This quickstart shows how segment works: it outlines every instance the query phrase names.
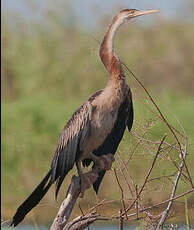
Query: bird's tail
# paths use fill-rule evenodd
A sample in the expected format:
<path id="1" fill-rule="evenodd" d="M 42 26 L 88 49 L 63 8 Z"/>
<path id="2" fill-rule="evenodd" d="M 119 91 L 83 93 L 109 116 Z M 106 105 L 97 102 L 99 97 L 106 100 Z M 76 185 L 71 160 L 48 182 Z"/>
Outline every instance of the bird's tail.
<path id="1" fill-rule="evenodd" d="M 50 177 L 51 177 L 51 170 L 49 170 L 49 171 L 47 174 L 40 183 L 35 189 L 32 193 L 18 208 L 15 214 L 11 223 L 11 227 L 13 225 L 14 227 L 18 225 L 24 218 L 28 212 L 36 206 L 44 196 L 45 195 L 52 184 Z"/>

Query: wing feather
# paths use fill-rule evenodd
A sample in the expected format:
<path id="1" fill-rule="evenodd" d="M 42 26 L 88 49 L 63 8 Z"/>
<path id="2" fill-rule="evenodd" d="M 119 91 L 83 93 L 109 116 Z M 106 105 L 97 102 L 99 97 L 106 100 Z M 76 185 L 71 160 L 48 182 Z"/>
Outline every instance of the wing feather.
<path id="1" fill-rule="evenodd" d="M 125 117 L 127 117 L 126 122 L 127 128 L 128 126 L 128 128 L 129 133 L 131 129 L 133 124 L 134 115 L 133 104 L 132 99 L 132 95 L 130 89 L 129 89 L 126 99 L 127 116 Z"/>
<path id="2" fill-rule="evenodd" d="M 78 155 L 81 151 L 82 146 L 88 135 L 90 128 L 90 121 L 92 109 L 92 104 L 88 101 L 82 105 L 73 115 L 72 117 L 63 129 L 61 134 L 59 138 L 58 144 L 55 152 L 51 166 L 51 181 L 53 182 L 57 180 L 56 195 L 57 196 L 60 187 L 63 181 L 63 180 L 69 171 L 71 169 L 72 169 Z"/>

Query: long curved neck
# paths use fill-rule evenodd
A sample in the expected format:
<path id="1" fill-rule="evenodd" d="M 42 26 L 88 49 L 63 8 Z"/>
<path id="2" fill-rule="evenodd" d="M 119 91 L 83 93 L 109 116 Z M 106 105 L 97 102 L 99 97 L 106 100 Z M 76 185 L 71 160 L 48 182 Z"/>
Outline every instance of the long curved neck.
<path id="1" fill-rule="evenodd" d="M 114 40 L 116 33 L 118 29 L 123 23 L 123 21 L 116 16 L 113 20 L 101 44 L 100 51 L 100 56 L 103 63 L 105 67 L 110 74 L 110 78 L 112 78 L 116 79 L 120 76 L 124 74 L 123 73 L 122 67 L 120 61 L 118 57 L 115 53 L 114 48 Z"/>

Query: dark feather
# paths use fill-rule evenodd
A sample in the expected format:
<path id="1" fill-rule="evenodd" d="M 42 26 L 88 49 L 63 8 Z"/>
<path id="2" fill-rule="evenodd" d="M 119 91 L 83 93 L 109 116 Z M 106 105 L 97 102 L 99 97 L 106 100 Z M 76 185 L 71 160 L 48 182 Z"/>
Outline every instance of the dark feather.
<path id="1" fill-rule="evenodd" d="M 51 174 L 51 170 L 50 170 L 40 183 L 31 194 L 18 208 L 15 214 L 11 223 L 14 227 L 18 225 L 24 218 L 28 212 L 30 212 L 31 209 L 37 205 L 46 193 L 52 184 L 50 179 L 50 181 L 49 181 Z"/>
<path id="2" fill-rule="evenodd" d="M 129 92 L 127 96 L 127 106 L 126 104 L 127 109 L 126 114 L 127 112 L 127 117 L 126 124 L 128 128 L 129 133 L 131 129 L 133 124 L 134 114 L 132 99 L 132 95 L 130 90 L 129 88 Z"/>
<path id="3" fill-rule="evenodd" d="M 77 154 L 81 154 L 80 147 L 87 136 L 90 128 L 91 105 L 89 101 L 85 103 L 75 112 L 70 120 L 63 129 L 61 134 L 59 140 L 53 159 L 51 166 L 51 169 L 32 193 L 19 207 L 16 212 L 13 218 L 11 225 L 15 226 L 19 224 L 24 218 L 28 212 L 37 205 L 44 196 L 52 184 L 57 180 L 56 193 L 56 198 L 58 193 L 58 192 L 63 181 L 65 177 L 69 171 L 73 166 L 76 160 Z"/>
<path id="4" fill-rule="evenodd" d="M 76 162 L 77 154 L 81 152 L 82 151 L 78 148 L 80 147 L 81 149 L 82 144 L 87 137 L 90 127 L 90 120 L 91 112 L 92 108 L 90 102 L 86 102 L 75 112 L 70 120 L 63 129 L 59 139 L 58 145 L 54 155 L 51 167 L 52 168 L 51 177 L 51 181 L 53 182 L 57 180 L 56 189 L 56 197 L 57 197 L 60 187 L 65 177 L 68 173 L 73 167 L 75 162 Z"/>

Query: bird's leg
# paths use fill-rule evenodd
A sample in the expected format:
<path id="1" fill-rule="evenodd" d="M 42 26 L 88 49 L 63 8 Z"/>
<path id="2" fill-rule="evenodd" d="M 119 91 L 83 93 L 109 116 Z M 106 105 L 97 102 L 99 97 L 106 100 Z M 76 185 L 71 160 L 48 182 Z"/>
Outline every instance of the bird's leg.
<path id="1" fill-rule="evenodd" d="M 80 196 L 82 199 L 84 195 L 83 191 L 82 187 L 83 188 L 84 181 L 83 180 L 83 171 L 81 166 L 81 162 L 79 159 L 77 162 L 76 160 L 76 165 L 79 177 L 80 177 L 80 185 L 81 189 Z"/>
<path id="2" fill-rule="evenodd" d="M 79 197 L 82 198 L 83 198 L 84 194 L 84 191 L 90 187 L 92 186 L 92 185 L 96 180 L 98 176 L 95 174 L 90 172 L 88 173 L 83 173 L 81 165 L 81 161 L 79 159 L 76 163 L 77 169 L 80 179 L 80 193 Z"/>
<path id="3" fill-rule="evenodd" d="M 81 166 L 81 162 L 79 159 L 77 162 L 76 160 L 76 165 L 78 173 L 78 174 L 80 177 L 80 179 L 83 174 L 83 171 Z"/>
<path id="4" fill-rule="evenodd" d="M 95 165 L 96 167 L 97 165 L 97 169 L 98 171 L 105 170 L 110 170 L 113 162 L 114 161 L 114 157 L 111 153 L 104 155 L 100 156 L 100 157 L 95 155 L 92 153 L 91 152 L 90 156 L 93 161 L 94 161 Z"/>
<path id="5" fill-rule="evenodd" d="M 77 160 L 76 163 L 77 169 L 80 179 L 80 193 L 79 197 L 83 198 L 85 190 L 92 186 L 93 183 L 97 180 L 99 172 L 103 170 L 107 170 L 111 169 L 112 164 L 114 160 L 114 156 L 110 153 L 110 154 L 103 155 L 99 157 L 100 156 L 97 156 L 92 153 L 90 153 L 90 157 L 94 162 L 94 166 L 91 172 L 83 173 L 81 164 L 81 160 Z"/>

